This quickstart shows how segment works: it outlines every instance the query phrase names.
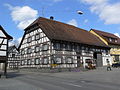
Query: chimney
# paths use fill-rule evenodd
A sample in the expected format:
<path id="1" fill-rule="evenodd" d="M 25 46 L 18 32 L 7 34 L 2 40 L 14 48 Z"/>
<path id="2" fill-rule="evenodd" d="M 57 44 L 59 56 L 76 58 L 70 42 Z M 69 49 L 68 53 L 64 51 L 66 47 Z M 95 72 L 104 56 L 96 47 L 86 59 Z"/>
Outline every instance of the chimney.
<path id="1" fill-rule="evenodd" d="M 50 16 L 50 19 L 53 20 L 55 18 L 52 16 Z"/>

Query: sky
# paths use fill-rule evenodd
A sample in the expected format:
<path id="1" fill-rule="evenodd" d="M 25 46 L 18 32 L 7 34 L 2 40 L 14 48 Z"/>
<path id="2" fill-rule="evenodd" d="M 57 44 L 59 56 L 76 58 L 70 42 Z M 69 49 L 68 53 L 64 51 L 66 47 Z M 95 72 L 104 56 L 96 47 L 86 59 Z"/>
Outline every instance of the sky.
<path id="1" fill-rule="evenodd" d="M 6 31 L 6 32 L 14 38 L 12 42 L 9 44 L 13 45 L 11 44 L 15 42 L 20 42 L 21 39 L 24 33 L 24 29 L 37 18 L 39 17 L 43 17 L 48 18 L 51 16 L 53 16 L 55 20 L 69 24 L 70 24 L 75 26 L 89 31 L 91 28 L 107 32 L 112 33 L 118 36 L 120 35 L 120 11 L 119 13 L 120 7 L 120 0 L 0 0 L 0 24 Z M 82 15 L 78 14 L 77 11 L 82 11 L 83 13 Z"/>

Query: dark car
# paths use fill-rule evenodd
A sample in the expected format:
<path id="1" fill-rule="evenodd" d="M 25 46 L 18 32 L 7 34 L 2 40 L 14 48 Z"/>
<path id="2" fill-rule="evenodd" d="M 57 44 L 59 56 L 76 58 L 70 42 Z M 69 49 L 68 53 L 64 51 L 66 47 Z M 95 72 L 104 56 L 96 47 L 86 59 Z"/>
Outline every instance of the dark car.
<path id="1" fill-rule="evenodd" d="M 120 67 L 120 62 L 118 63 L 116 63 L 112 64 L 112 67 L 116 67 L 114 68 Z"/>

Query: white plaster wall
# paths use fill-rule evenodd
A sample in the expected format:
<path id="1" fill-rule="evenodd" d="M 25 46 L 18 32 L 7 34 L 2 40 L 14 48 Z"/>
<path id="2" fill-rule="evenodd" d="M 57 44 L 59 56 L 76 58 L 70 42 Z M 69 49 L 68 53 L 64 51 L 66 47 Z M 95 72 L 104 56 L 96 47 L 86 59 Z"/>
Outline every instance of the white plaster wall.
<path id="1" fill-rule="evenodd" d="M 109 55 L 104 55 L 103 57 L 102 55 L 103 65 L 104 66 L 108 65 L 107 64 L 107 58 L 109 61 L 111 66 L 113 62 L 113 61 L 112 57 Z"/>
<path id="2" fill-rule="evenodd" d="M 2 49 L 7 50 L 7 46 L 6 45 L 2 45 L 1 48 Z"/>
<path id="3" fill-rule="evenodd" d="M 2 37 L 6 37 L 2 31 L 1 29 L 0 31 L 0 36 Z"/>
<path id="4" fill-rule="evenodd" d="M 0 56 L 6 56 L 6 51 L 0 51 Z"/>

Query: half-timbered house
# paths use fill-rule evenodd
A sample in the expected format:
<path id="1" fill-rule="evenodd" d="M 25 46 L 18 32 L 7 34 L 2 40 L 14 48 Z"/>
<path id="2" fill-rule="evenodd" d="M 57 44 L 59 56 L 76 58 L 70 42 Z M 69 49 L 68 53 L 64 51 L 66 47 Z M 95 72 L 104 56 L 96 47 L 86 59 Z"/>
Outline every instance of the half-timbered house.
<path id="1" fill-rule="evenodd" d="M 1 25 L 0 28 L 0 70 L 2 71 L 3 70 L 4 71 L 4 75 L 8 74 L 5 72 L 7 72 L 7 68 L 8 54 L 8 42 L 11 38 L 12 40 L 12 37 L 6 33 L 6 32 L 2 27 Z"/>
<path id="2" fill-rule="evenodd" d="M 18 69 L 20 65 L 20 55 L 17 47 L 15 45 L 13 46 L 8 47 L 8 69 Z"/>
<path id="3" fill-rule="evenodd" d="M 115 62 L 119 62 L 120 60 L 120 38 L 117 36 L 111 33 L 106 32 L 94 29 L 91 29 L 90 32 L 95 35 L 100 39 L 107 45 L 110 47 L 111 47 L 110 52 L 110 53 L 112 57 L 111 64 Z M 107 61 L 106 60 L 106 62 L 107 62 Z M 105 62 L 104 63 L 105 65 Z"/>
<path id="4" fill-rule="evenodd" d="M 21 67 L 36 67 L 40 68 L 40 67 L 59 68 L 71 68 L 83 66 L 85 67 L 86 66 L 88 62 L 93 62 L 98 66 L 103 66 L 103 59 L 110 59 L 109 53 L 109 49 L 111 49 L 106 45 L 98 38 L 94 35 L 83 29 L 78 28 L 74 26 L 70 25 L 60 22 L 53 20 L 41 17 L 36 20 L 30 25 L 25 29 L 25 32 L 21 42 L 19 48 L 21 55 Z"/>

